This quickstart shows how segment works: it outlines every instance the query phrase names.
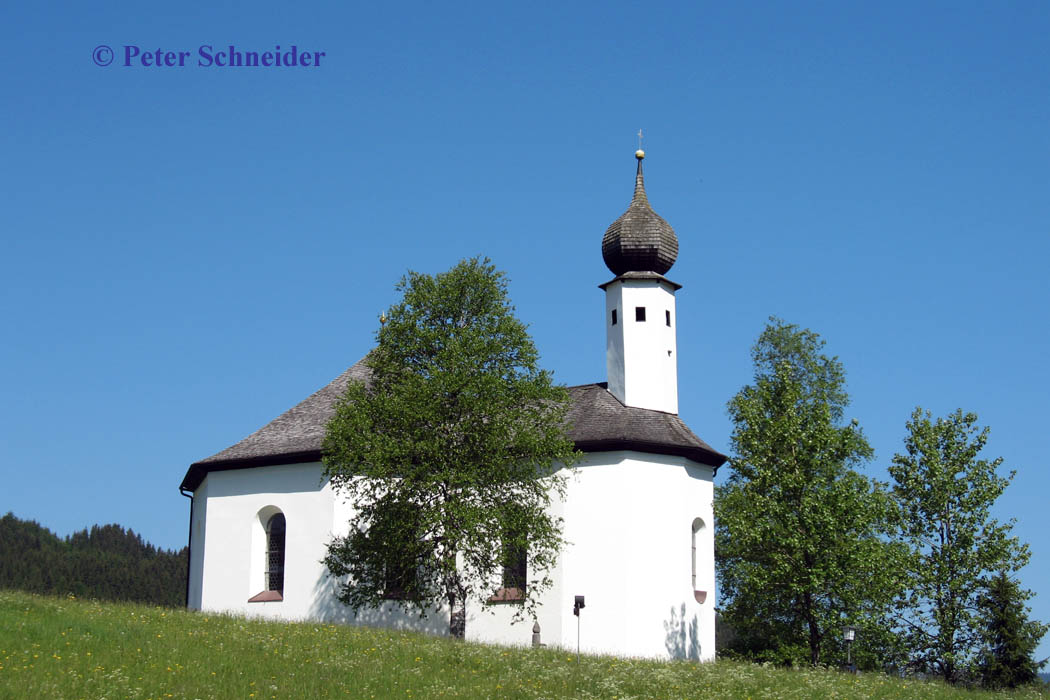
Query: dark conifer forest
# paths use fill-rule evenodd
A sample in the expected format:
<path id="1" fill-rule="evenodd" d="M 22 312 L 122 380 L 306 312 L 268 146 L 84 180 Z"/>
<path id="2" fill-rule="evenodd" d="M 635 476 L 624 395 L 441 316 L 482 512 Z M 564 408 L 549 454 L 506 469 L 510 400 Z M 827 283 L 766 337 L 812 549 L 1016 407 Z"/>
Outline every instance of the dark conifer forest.
<path id="1" fill-rule="evenodd" d="M 129 601 L 168 606 L 184 606 L 188 550 L 184 548 L 178 552 L 160 549 L 144 541 L 141 536 L 116 524 L 92 526 L 63 539 L 34 521 L 22 520 L 9 513 L 0 519 L 0 588 L 17 589 L 37 593 L 56 594 L 116 601 Z"/>

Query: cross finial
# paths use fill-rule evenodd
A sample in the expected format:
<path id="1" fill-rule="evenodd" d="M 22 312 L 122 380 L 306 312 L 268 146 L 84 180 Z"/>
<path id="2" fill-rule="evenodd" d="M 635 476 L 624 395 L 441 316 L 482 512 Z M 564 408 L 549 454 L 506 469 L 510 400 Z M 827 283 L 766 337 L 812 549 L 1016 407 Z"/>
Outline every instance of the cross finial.
<path id="1" fill-rule="evenodd" d="M 645 154 L 642 148 L 642 143 L 643 133 L 641 129 L 639 129 L 638 134 L 638 149 L 635 154 L 635 156 L 639 161 L 639 168 L 640 166 L 640 161 L 644 158 Z"/>
<path id="2" fill-rule="evenodd" d="M 639 129 L 638 134 L 638 150 L 642 150 L 642 145 L 643 133 L 642 129 Z"/>

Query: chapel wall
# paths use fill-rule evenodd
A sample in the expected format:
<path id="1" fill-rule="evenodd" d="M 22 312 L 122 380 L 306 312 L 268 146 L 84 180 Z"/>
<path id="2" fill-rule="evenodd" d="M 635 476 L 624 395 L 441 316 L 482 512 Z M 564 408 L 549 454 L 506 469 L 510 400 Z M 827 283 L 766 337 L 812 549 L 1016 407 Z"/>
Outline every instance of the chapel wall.
<path id="1" fill-rule="evenodd" d="M 561 645 L 576 648 L 576 621 L 571 616 L 574 595 L 585 595 L 586 606 L 580 617 L 580 648 L 587 651 L 630 656 L 689 658 L 704 660 L 714 659 L 714 558 L 713 553 L 712 468 L 681 457 L 626 451 L 589 453 L 578 467 L 578 477 L 572 480 L 564 510 L 566 523 L 564 535 L 570 543 L 565 552 L 563 598 L 559 607 L 570 615 L 562 631 Z M 705 525 L 697 534 L 696 585 L 694 589 L 692 560 L 693 524 L 698 517 Z M 695 589 L 707 592 L 704 604 L 696 601 Z"/>

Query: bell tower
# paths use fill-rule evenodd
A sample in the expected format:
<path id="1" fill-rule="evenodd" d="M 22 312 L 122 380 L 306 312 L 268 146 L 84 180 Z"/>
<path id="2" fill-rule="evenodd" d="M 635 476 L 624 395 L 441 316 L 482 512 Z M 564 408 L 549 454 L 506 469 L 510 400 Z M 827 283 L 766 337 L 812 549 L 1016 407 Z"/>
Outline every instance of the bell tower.
<path id="1" fill-rule="evenodd" d="M 677 258 L 679 241 L 671 226 L 652 209 L 645 191 L 642 164 L 645 154 L 640 148 L 635 154 L 637 166 L 634 194 L 628 209 L 608 227 L 602 242 L 603 260 L 616 277 L 600 286 L 606 293 L 607 365 L 608 389 L 623 405 L 678 414 L 675 292 L 682 286 L 664 277 Z"/>

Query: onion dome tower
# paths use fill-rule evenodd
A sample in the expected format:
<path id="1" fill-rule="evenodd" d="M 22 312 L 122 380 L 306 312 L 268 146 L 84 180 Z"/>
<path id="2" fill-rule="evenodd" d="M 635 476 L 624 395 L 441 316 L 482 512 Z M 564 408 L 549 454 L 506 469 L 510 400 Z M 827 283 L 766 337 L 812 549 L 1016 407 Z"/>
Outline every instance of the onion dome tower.
<path id="1" fill-rule="evenodd" d="M 672 267 L 678 256 L 678 239 L 672 227 L 652 209 L 645 191 L 642 162 L 645 156 L 644 151 L 638 150 L 635 154 L 637 165 L 634 194 L 628 209 L 607 228 L 602 243 L 602 253 L 605 263 L 614 274 L 619 275 L 632 271 L 651 271 L 662 275 Z"/>
<path id="2" fill-rule="evenodd" d="M 682 287 L 663 276 L 678 258 L 678 239 L 672 227 L 652 209 L 645 190 L 642 166 L 645 153 L 639 150 L 634 154 L 638 162 L 633 197 L 627 210 L 607 228 L 602 241 L 602 255 L 606 264 L 617 277 L 599 286 L 606 294 L 607 362 L 608 390 L 625 405 L 678 414 L 675 292 Z"/>

